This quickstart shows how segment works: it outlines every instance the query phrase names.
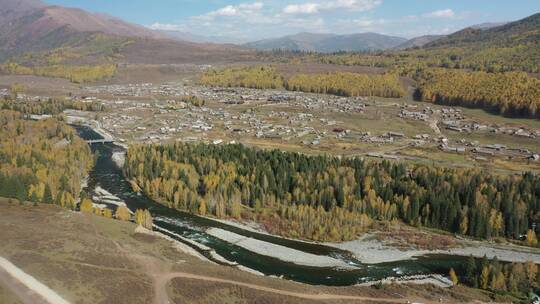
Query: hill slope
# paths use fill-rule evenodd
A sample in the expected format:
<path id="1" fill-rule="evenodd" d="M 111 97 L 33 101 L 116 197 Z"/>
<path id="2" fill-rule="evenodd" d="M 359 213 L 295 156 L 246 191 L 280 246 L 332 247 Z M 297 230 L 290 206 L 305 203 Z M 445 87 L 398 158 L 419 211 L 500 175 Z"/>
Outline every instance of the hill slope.
<path id="1" fill-rule="evenodd" d="M 192 60 L 214 62 L 222 60 L 233 60 L 245 54 L 253 54 L 256 52 L 243 50 L 239 47 L 192 43 L 174 40 L 166 33 L 149 29 L 142 26 L 126 22 L 118 18 L 100 13 L 90 13 L 80 9 L 57 6 L 47 6 L 38 0 L 0 0 L 0 63 L 9 59 L 26 66 L 36 66 L 66 64 L 73 65 L 106 63 L 115 62 L 140 63 L 190 63 Z"/>
<path id="2" fill-rule="evenodd" d="M 306 33 L 299 33 L 299 34 L 282 37 L 281 38 L 261 40 L 244 44 L 247 47 L 265 50 L 280 49 L 298 51 L 310 51 L 315 52 L 330 53 L 342 51 L 362 51 L 383 50 L 392 48 L 407 41 L 403 38 L 389 36 L 373 33 L 365 33 L 345 35 Z"/>
<path id="3" fill-rule="evenodd" d="M 534 43 L 540 43 L 540 13 L 536 14 L 521 20 L 493 27 L 480 26 L 470 27 L 433 42 L 426 45 L 427 48 L 440 47 L 463 46 L 477 45 L 482 44 L 500 47 L 511 47 L 519 44 Z"/>
<path id="4" fill-rule="evenodd" d="M 398 50 L 402 50 L 411 48 L 416 47 L 422 47 L 428 44 L 444 37 L 446 37 L 443 35 L 426 35 L 424 36 L 416 37 L 409 40 L 404 43 L 401 44 L 394 48 L 394 49 Z"/>
<path id="5" fill-rule="evenodd" d="M 0 61 L 16 55 L 28 52 L 50 49 L 82 42 L 92 34 L 98 32 L 110 35 L 133 37 L 142 37 L 161 38 L 166 36 L 140 26 L 128 23 L 117 18 L 102 14 L 94 14 L 78 9 L 55 6 L 46 6 L 38 0 L 0 0 Z"/>

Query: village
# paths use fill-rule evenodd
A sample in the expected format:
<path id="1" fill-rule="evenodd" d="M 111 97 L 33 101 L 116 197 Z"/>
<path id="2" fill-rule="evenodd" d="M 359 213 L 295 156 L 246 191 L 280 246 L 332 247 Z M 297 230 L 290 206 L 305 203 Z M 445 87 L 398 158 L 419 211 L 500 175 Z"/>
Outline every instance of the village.
<path id="1" fill-rule="evenodd" d="M 69 110 L 65 112 L 72 122 L 78 122 L 77 116 L 87 120 L 95 120 L 97 128 L 114 137 L 116 141 L 125 145 L 135 142 L 142 143 L 160 143 L 176 141 L 193 142 L 203 142 L 215 144 L 240 143 L 247 145 L 286 149 L 298 152 L 370 157 L 393 160 L 410 160 L 429 159 L 435 150 L 447 156 L 458 155 L 469 161 L 487 164 L 495 160 L 540 165 L 538 142 L 540 138 L 540 129 L 482 121 L 468 116 L 463 109 L 402 100 L 365 97 L 344 97 L 277 90 L 261 90 L 241 88 L 212 88 L 185 82 L 160 84 L 151 83 L 97 86 L 84 87 L 79 95 L 71 95 L 70 99 L 75 101 L 103 103 L 106 111 L 94 113 Z M 17 94 L 17 100 L 45 100 L 49 97 Z M 203 104 L 193 104 L 188 100 L 191 95 L 203 100 Z M 9 90 L 1 90 L 0 95 L 9 96 Z M 37 119 L 49 117 L 45 115 L 31 118 Z M 424 152 L 419 155 L 411 150 Z"/>

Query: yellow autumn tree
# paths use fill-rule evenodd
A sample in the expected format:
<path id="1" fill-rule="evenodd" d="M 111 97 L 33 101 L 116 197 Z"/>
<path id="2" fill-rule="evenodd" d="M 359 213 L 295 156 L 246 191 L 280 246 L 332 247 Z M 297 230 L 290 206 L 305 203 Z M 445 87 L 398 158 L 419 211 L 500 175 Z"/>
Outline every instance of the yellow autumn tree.
<path id="1" fill-rule="evenodd" d="M 199 211 L 198 209 L 199 215 L 204 216 L 206 215 L 206 203 L 204 199 L 203 198 L 200 202 L 199 207 Z"/>
<path id="2" fill-rule="evenodd" d="M 454 285 L 457 285 L 459 281 L 458 280 L 457 274 L 456 273 L 454 269 L 452 267 L 449 272 L 449 275 L 451 280 Z"/>
<path id="3" fill-rule="evenodd" d="M 124 206 L 119 206 L 116 211 L 115 216 L 116 219 L 123 221 L 127 221 L 131 220 L 131 215 L 128 208 Z"/>
<path id="4" fill-rule="evenodd" d="M 150 212 L 147 210 L 137 209 L 135 213 L 135 219 L 137 224 L 147 229 L 152 230 L 153 226 L 153 221 Z"/>
<path id="5" fill-rule="evenodd" d="M 102 215 L 107 218 L 111 219 L 113 217 L 112 210 L 108 208 L 104 208 L 103 210 L 103 214 Z"/>
<path id="6" fill-rule="evenodd" d="M 526 240 L 528 245 L 533 246 L 537 246 L 538 244 L 538 240 L 535 232 L 531 229 L 530 228 L 527 232 Z"/>
<path id="7" fill-rule="evenodd" d="M 80 211 L 82 212 L 89 213 L 93 213 L 94 209 L 93 207 L 93 203 L 90 199 L 84 198 L 86 199 L 83 199 L 80 205 Z"/>

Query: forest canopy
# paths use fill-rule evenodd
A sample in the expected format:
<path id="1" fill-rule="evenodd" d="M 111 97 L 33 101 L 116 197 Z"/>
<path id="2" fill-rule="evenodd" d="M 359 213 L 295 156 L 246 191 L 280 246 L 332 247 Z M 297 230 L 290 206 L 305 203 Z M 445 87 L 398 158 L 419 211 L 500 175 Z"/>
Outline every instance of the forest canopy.
<path id="1" fill-rule="evenodd" d="M 83 65 L 71 65 L 59 64 L 39 66 L 25 66 L 12 62 L 8 62 L 0 66 L 0 71 L 11 74 L 24 75 L 31 75 L 53 77 L 64 78 L 74 83 L 81 83 L 113 78 L 112 77 L 116 74 L 117 68 L 115 64 Z"/>
<path id="2" fill-rule="evenodd" d="M 238 68 L 234 68 L 219 70 L 212 70 L 205 73 L 201 79 L 201 84 L 205 85 L 223 87 L 241 87 L 261 89 L 275 89 L 284 88 L 291 91 L 299 91 L 313 93 L 330 94 L 342 96 L 361 96 L 400 97 L 404 96 L 406 92 L 397 75 L 390 74 L 380 75 L 372 75 L 338 72 L 323 74 L 298 74 L 286 80 L 273 66 L 255 66 L 257 67 Z"/>
<path id="3" fill-rule="evenodd" d="M 236 68 L 231 68 L 219 70 L 212 69 L 203 74 L 200 81 L 203 85 L 223 87 L 242 87 L 258 89 L 278 89 L 283 87 L 283 79 L 273 66 L 254 66 L 254 67 Z"/>
<path id="4" fill-rule="evenodd" d="M 26 201 L 46 203 L 55 203 L 64 207 L 74 209 L 81 190 L 81 183 L 93 165 L 93 158 L 89 146 L 77 136 L 74 129 L 54 119 L 50 119 L 39 121 L 24 120 L 21 113 L 7 110 L 0 110 L 0 196 Z"/>
<path id="5" fill-rule="evenodd" d="M 4 99 L 0 99 L 0 110 L 10 110 L 20 112 L 24 114 L 47 115 L 57 115 L 68 109 L 74 110 L 98 112 L 103 111 L 105 107 L 102 103 L 93 101 L 91 102 L 87 102 L 64 99 L 57 99 L 49 98 L 45 100 L 16 100 L 6 96 Z"/>
<path id="6" fill-rule="evenodd" d="M 469 72 L 461 70 L 439 69 L 429 69 L 418 73 L 418 86 L 416 97 L 424 101 L 450 105 L 457 105 L 490 110 L 507 116 L 540 118 L 540 79 L 529 77 L 526 73 L 520 72 L 497 73 L 477 72 Z"/>
<path id="7" fill-rule="evenodd" d="M 398 76 L 389 74 L 383 75 L 371 75 L 351 73 L 336 72 L 325 74 L 315 74 L 311 75 L 305 74 L 296 75 L 287 80 L 286 84 L 286 88 L 291 91 L 298 91 L 351 97 L 352 96 L 375 96 L 391 98 L 398 98 L 404 96 L 406 92 Z"/>
<path id="8" fill-rule="evenodd" d="M 350 240 L 369 227 L 373 221 L 388 221 L 399 220 L 415 226 L 425 226 L 483 239 L 502 237 L 517 239 L 528 231 L 531 224 L 540 220 L 540 177 L 529 172 L 519 176 L 501 176 L 478 170 L 441 168 L 429 166 L 400 163 L 366 161 L 359 158 L 338 158 L 326 156 L 312 156 L 275 150 L 259 150 L 238 145 L 176 144 L 136 146 L 129 148 L 124 169 L 126 176 L 149 196 L 171 207 L 203 215 L 255 219 L 263 223 L 270 232 L 286 236 L 322 241 Z"/>

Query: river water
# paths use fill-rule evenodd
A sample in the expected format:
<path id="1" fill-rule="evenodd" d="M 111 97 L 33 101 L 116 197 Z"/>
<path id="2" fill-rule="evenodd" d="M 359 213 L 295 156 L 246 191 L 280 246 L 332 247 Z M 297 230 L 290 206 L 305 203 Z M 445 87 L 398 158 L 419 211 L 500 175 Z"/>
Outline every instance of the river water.
<path id="1" fill-rule="evenodd" d="M 129 208 L 133 211 L 139 208 L 149 209 L 154 219 L 154 224 L 160 227 L 210 248 L 225 259 L 265 274 L 314 285 L 343 286 L 352 285 L 385 278 L 429 274 L 448 274 L 449 268 L 453 267 L 461 274 L 465 258 L 460 256 L 440 255 L 425 256 L 416 259 L 370 265 L 363 264 L 357 260 L 347 251 L 312 243 L 290 240 L 253 232 L 169 208 L 133 191 L 121 171 L 112 160 L 112 154 L 122 149 L 112 144 L 93 144 L 92 149 L 97 156 L 95 167 L 90 173 L 87 191 L 91 194 L 95 194 L 95 188 L 101 187 L 126 203 Z M 350 269 L 341 269 L 325 267 L 312 267 L 298 265 L 255 253 L 207 234 L 206 230 L 213 227 L 223 229 L 237 234 L 313 254 L 325 256 L 330 256 L 343 261 L 354 267 Z M 102 137 L 88 127 L 76 127 L 82 139 L 98 139 Z M 195 248 L 208 258 L 213 259 L 209 252 Z M 193 246 L 173 235 L 168 235 L 187 244 Z"/>

